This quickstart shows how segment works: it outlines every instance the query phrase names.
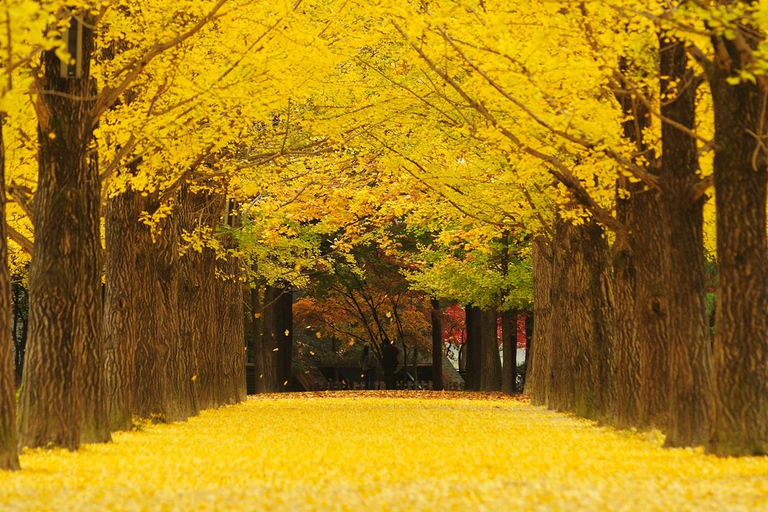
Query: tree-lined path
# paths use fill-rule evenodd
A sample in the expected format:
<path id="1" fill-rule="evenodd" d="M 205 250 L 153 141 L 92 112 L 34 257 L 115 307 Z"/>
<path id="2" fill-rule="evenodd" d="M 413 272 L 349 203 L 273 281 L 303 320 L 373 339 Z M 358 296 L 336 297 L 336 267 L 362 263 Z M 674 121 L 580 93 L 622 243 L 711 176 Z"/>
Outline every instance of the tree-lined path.
<path id="1" fill-rule="evenodd" d="M 510 398 L 478 394 L 385 392 L 264 395 L 230 407 L 205 412 L 187 422 L 146 426 L 139 431 L 114 434 L 114 443 L 88 445 L 77 452 L 34 450 L 22 455 L 23 472 L 0 472 L 0 511 L 108 510 L 112 511 L 183 510 L 377 511 L 382 510 L 456 511 L 503 510 L 593 510 L 756 511 L 768 509 L 768 460 L 762 458 L 721 459 L 690 449 L 662 449 L 659 435 L 620 432 Z"/>

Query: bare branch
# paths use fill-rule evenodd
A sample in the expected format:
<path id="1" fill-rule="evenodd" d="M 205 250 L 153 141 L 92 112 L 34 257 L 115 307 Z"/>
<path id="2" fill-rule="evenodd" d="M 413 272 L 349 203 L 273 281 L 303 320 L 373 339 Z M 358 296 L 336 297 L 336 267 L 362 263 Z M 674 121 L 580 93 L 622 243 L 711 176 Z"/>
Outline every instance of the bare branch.
<path id="1" fill-rule="evenodd" d="M 14 228 L 6 221 L 6 228 L 8 237 L 14 242 L 20 246 L 23 251 L 30 255 L 34 254 L 33 253 L 33 249 L 34 245 L 29 239 Z"/>

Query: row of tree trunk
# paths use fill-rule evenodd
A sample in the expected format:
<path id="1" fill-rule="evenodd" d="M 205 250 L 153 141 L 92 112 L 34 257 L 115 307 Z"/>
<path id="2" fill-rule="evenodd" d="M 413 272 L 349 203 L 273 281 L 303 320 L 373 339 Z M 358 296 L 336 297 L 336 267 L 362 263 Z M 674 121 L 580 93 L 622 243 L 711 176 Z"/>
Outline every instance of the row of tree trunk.
<path id="1" fill-rule="evenodd" d="M 601 227 L 591 221 L 576 226 L 557 220 L 553 239 L 538 237 L 534 242 L 534 348 L 526 389 L 537 403 L 627 427 L 656 427 L 665 432 L 667 446 L 704 446 L 720 455 L 767 454 L 768 446 L 768 268 L 766 249 L 766 150 L 755 134 L 764 134 L 765 94 L 751 81 L 734 86 L 725 81 L 737 69 L 742 69 L 744 54 L 723 38 L 713 38 L 721 58 L 712 63 L 707 76 L 713 95 L 716 126 L 714 172 L 717 203 L 717 276 L 716 335 L 712 335 L 706 308 L 706 277 L 703 241 L 703 194 L 698 172 L 697 143 L 694 136 L 698 79 L 689 64 L 684 43 L 662 33 L 659 38 L 662 105 L 662 158 L 657 158 L 645 146 L 642 129 L 650 123 L 650 114 L 634 96 L 626 93 L 622 105 L 629 116 L 624 133 L 646 156 L 648 171 L 659 179 L 657 189 L 629 184 L 630 197 L 618 201 L 618 217 L 625 227 L 610 251 Z"/>

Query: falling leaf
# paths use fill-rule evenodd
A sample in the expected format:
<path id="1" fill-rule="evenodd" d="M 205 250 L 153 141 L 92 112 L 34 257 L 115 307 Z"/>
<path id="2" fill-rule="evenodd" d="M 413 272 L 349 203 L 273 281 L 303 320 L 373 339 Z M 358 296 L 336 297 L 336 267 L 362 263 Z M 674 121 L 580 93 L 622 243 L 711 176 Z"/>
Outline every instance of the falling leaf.
<path id="1" fill-rule="evenodd" d="M 289 336 L 290 332 L 287 328 L 284 332 L 285 336 Z"/>

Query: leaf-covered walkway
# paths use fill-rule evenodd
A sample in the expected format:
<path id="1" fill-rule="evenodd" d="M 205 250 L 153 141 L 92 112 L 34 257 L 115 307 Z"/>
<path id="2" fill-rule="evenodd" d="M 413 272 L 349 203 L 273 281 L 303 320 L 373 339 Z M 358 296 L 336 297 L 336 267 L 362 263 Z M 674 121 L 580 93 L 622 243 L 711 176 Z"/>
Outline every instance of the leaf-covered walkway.
<path id="1" fill-rule="evenodd" d="M 186 423 L 147 426 L 140 431 L 115 435 L 113 444 L 89 445 L 75 453 L 63 451 L 30 451 L 22 456 L 23 472 L 0 474 L 0 510 L 126 510 L 334 510 L 365 511 L 388 510 L 580 510 L 696 510 L 768 510 L 768 458 L 718 459 L 693 450 L 661 450 L 661 439 L 653 434 L 629 435 L 512 400 L 479 395 L 419 393 L 389 395 L 379 392 L 260 397 L 236 406 L 206 412 Z"/>

